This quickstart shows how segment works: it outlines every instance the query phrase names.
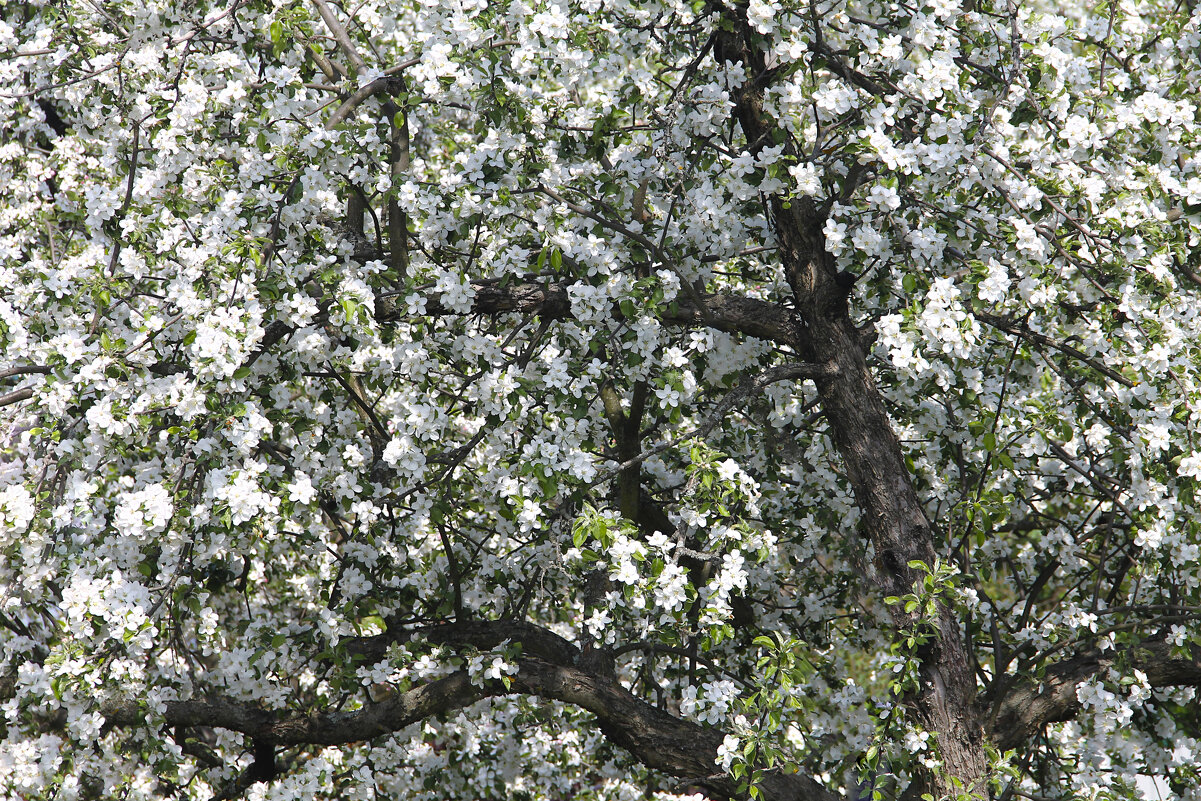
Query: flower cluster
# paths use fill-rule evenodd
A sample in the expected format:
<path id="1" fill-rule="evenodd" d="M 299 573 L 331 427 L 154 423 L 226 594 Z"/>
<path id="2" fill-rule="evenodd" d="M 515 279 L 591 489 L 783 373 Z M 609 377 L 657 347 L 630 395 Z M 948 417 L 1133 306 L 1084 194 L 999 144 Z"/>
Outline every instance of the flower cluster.
<path id="1" fill-rule="evenodd" d="M 1121 659 L 1162 643 L 1179 655 L 1201 643 L 1201 321 L 1197 293 L 1201 239 L 1201 13 L 1187 3 L 1029 4 L 844 0 L 710 4 L 670 0 L 526 0 L 332 4 L 310 0 L 107 3 L 66 0 L 0 6 L 0 711 L 0 798 L 217 797 L 251 766 L 251 743 L 227 724 L 163 725 L 167 710 L 200 698 L 318 722 L 456 686 L 455 704 L 383 737 L 286 753 L 280 778 L 249 790 L 252 797 L 631 798 L 661 783 L 607 745 L 586 711 L 495 693 L 520 686 L 517 656 L 469 627 L 497 622 L 536 627 L 547 649 L 599 660 L 606 686 L 722 733 L 703 760 L 743 777 L 802 762 L 827 787 L 846 786 L 882 737 L 896 782 L 938 765 L 938 739 L 897 720 L 921 667 L 873 582 L 892 557 L 870 541 L 862 488 L 842 457 L 863 445 L 832 426 L 829 379 L 765 382 L 775 369 L 812 358 L 805 339 L 829 313 L 860 332 L 856 377 L 891 422 L 925 514 L 938 563 L 964 565 L 958 591 L 917 599 L 955 610 L 980 681 L 1022 688 L 1077 650 Z M 1137 667 L 1085 677 L 1074 689 L 1079 720 L 1049 723 L 1011 787 L 1023 795 L 1119 793 L 1151 773 L 1185 796 L 1198 786 L 1184 690 L 1161 690 Z M 856 277 L 845 302 L 805 308 L 797 251 L 821 248 L 809 266 Z M 783 224 L 816 218 L 799 243 Z"/>

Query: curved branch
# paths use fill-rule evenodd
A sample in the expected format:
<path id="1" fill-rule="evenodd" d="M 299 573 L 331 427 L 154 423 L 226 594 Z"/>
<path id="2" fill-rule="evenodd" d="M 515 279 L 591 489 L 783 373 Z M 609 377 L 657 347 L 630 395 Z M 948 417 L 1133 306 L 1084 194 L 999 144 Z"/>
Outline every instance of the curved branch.
<path id="1" fill-rule="evenodd" d="M 600 729 L 608 739 L 628 751 L 647 766 L 690 781 L 714 794 L 730 798 L 743 796 L 736 781 L 718 771 L 715 757 L 724 737 L 722 732 L 674 717 L 634 696 L 617 682 L 587 673 L 575 667 L 523 662 L 513 686 L 543 698 L 551 698 L 578 706 L 596 715 Z M 840 797 L 806 775 L 771 773 L 761 783 L 762 796 L 768 799 L 788 799 L 798 801 L 835 801 Z"/>
<path id="2" fill-rule="evenodd" d="M 391 96 L 395 94 L 398 85 L 403 87 L 403 83 L 400 79 L 389 76 L 381 76 L 361 86 L 337 108 L 325 124 L 326 129 L 331 130 L 335 128 L 343 121 L 360 105 L 369 98 L 375 95 L 380 94 Z"/>
<path id="3" fill-rule="evenodd" d="M 807 336 L 789 308 L 766 301 L 737 295 L 715 294 L 704 296 L 704 311 L 682 297 L 668 306 L 659 319 L 666 324 L 713 328 L 724 332 L 754 337 L 792 348 L 800 353 L 806 349 Z M 505 286 L 493 281 L 477 281 L 470 284 L 475 294 L 469 314 L 489 315 L 507 313 L 536 314 L 544 319 L 561 320 L 573 318 L 567 284 L 546 284 L 524 283 Z M 295 325 L 276 319 L 268 324 L 261 340 L 241 366 L 250 366 L 296 330 Z M 382 325 L 393 324 L 407 317 L 407 311 L 397 303 L 394 295 L 376 299 L 376 320 Z M 432 293 L 424 298 L 425 311 L 414 316 L 451 316 L 464 314 L 443 305 L 440 294 Z M 162 375 L 190 372 L 188 368 L 165 360 L 148 366 L 150 372 Z M 33 390 L 26 388 L 0 397 L 0 407 L 32 398 Z M 322 300 L 313 323 L 319 324 L 325 321 L 330 300 Z M 30 373 L 43 371 L 30 369 Z"/>
<path id="4" fill-rule="evenodd" d="M 669 324 L 712 327 L 717 330 L 755 337 L 800 350 L 805 346 L 805 337 L 791 310 L 781 305 L 749 297 L 725 294 L 703 295 L 704 310 L 685 297 L 678 298 L 662 313 L 661 320 Z M 471 283 L 475 294 L 470 313 L 487 315 L 511 312 L 538 315 L 545 319 L 570 319 L 572 315 L 568 283 L 550 284 L 524 283 L 505 285 L 496 282 L 479 281 Z M 388 297 L 377 303 L 377 320 L 382 324 L 395 322 L 405 316 L 405 311 Z M 442 305 L 440 294 L 431 294 L 425 298 L 426 314 L 433 316 L 449 316 L 458 313 Z"/>
<path id="5" fill-rule="evenodd" d="M 737 781 L 718 770 L 717 755 L 725 733 L 676 717 L 641 700 L 615 680 L 591 673 L 578 665 L 580 649 L 554 633 L 528 623 L 516 621 L 475 621 L 352 641 L 352 651 L 368 657 L 384 652 L 388 644 L 419 633 L 433 642 L 491 648 L 508 639 L 520 640 L 525 652 L 508 688 L 497 679 L 474 685 L 464 670 L 349 712 L 329 712 L 306 715 L 275 713 L 226 698 L 167 702 L 166 725 L 218 727 L 240 732 L 256 742 L 278 747 L 297 745 L 340 745 L 388 735 L 427 718 L 462 708 L 487 697 L 521 694 L 572 704 L 595 715 L 602 734 L 650 768 L 670 774 L 713 794 L 729 798 L 743 797 Z M 838 796 L 807 775 L 769 773 L 760 785 L 764 798 L 794 801 L 837 801 Z M 107 725 L 132 727 L 145 724 L 147 713 L 137 702 L 128 701 L 103 708 Z"/>
<path id="6" fill-rule="evenodd" d="M 380 635 L 344 640 L 349 653 L 369 663 L 377 662 L 383 659 L 389 646 L 419 638 L 431 643 L 453 646 L 471 646 L 480 650 L 492 650 L 507 640 L 521 643 L 523 655 L 558 664 L 572 664 L 578 659 L 579 649 L 569 641 L 549 630 L 527 622 L 514 620 L 477 620 L 442 624 L 417 628 L 399 628 Z"/>
<path id="7" fill-rule="evenodd" d="M 1141 643 L 1125 651 L 1111 650 L 1104 652 L 1094 649 L 1047 667 L 1041 681 L 1025 681 L 1010 688 L 992 708 L 988 717 L 987 728 L 995 744 L 1002 750 L 1018 747 L 1040 731 L 1044 725 L 1073 719 L 1083 707 L 1077 696 L 1077 686 L 1101 675 L 1119 663 L 1143 672 L 1153 687 L 1184 686 L 1201 686 L 1201 647 L 1190 645 L 1188 658 L 1173 654 L 1173 646 L 1164 639 Z"/>
<path id="8" fill-rule="evenodd" d="M 468 674 L 462 672 L 431 682 L 354 711 L 326 713 L 304 716 L 278 715 L 255 706 L 224 698 L 167 702 L 165 718 L 168 725 L 188 727 L 199 726 L 222 728 L 239 732 L 251 738 L 283 746 L 306 744 L 335 745 L 371 739 L 400 730 L 411 724 L 441 712 L 457 709 L 493 694 L 471 684 Z M 101 709 L 108 725 L 132 727 L 144 724 L 148 715 L 135 701 Z"/>

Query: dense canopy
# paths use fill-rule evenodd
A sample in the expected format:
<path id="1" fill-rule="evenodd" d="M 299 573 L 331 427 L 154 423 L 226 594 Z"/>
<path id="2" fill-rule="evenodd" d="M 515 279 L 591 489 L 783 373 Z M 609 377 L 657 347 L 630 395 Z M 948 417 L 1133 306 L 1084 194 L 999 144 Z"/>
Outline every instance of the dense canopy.
<path id="1" fill-rule="evenodd" d="M 1201 724 L 1193 694 L 1201 679 L 1201 158 L 1198 154 L 1201 12 L 1192 0 L 1019 4 L 1010 0 L 549 0 L 275 0 L 33 0 L 0 8 L 0 799 L 677 799 L 1024 799 L 1198 797 Z"/>

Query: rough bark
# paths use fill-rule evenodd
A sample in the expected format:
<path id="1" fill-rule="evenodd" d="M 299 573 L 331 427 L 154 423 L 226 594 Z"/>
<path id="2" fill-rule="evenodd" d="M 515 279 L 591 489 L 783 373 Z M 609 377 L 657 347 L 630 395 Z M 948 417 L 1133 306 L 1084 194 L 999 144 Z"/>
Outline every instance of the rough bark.
<path id="1" fill-rule="evenodd" d="M 166 724 L 181 727 L 218 727 L 240 732 L 255 741 L 281 747 L 309 744 L 332 745 L 363 741 L 393 733 L 425 718 L 462 708 L 486 697 L 518 693 L 570 703 L 595 714 L 600 730 L 613 742 L 647 765 L 720 797 L 738 798 L 738 786 L 716 770 L 715 757 L 724 734 L 673 716 L 642 701 L 611 678 L 591 671 L 581 663 L 581 650 L 562 637 L 536 625 L 518 621 L 468 621 L 356 639 L 346 643 L 350 653 L 367 662 L 382 659 L 389 645 L 419 636 L 430 642 L 489 650 L 508 640 L 522 645 L 519 669 L 509 689 L 496 681 L 474 686 L 463 672 L 413 688 L 357 710 L 301 716 L 267 711 L 255 706 L 220 697 L 167 703 Z M 1010 686 L 992 705 L 986 725 L 988 735 L 1001 750 L 1021 747 L 1049 724 L 1072 719 L 1082 711 L 1076 692 L 1080 683 L 1099 679 L 1116 666 L 1144 672 L 1151 687 L 1201 686 L 1201 647 L 1189 646 L 1185 656 L 1160 637 L 1127 649 L 1089 650 L 1047 667 L 1040 681 L 1022 680 Z M 769 774 L 761 787 L 766 799 L 806 799 L 835 801 L 836 795 L 808 776 Z M 149 717 L 140 703 L 111 703 L 103 710 L 109 726 L 144 726 Z"/>
<path id="2" fill-rule="evenodd" d="M 880 394 L 866 362 L 859 332 L 851 320 L 847 305 L 847 288 L 825 246 L 823 231 L 825 216 L 808 197 L 787 202 L 777 196 L 771 203 L 773 227 L 779 243 L 779 254 L 806 332 L 806 360 L 836 366 L 831 375 L 816 381 L 829 431 L 840 454 L 862 516 L 861 528 L 872 546 L 872 562 L 863 576 L 878 596 L 898 596 L 910 592 L 917 575 L 907 564 L 915 560 L 933 566 L 936 556 L 933 533 L 915 491 Z M 983 745 L 983 731 L 975 703 L 975 678 L 968 661 L 957 617 L 944 605 L 933 622 L 939 634 L 920 651 L 920 687 L 904 698 L 918 724 L 937 736 L 937 746 L 944 768 L 923 778 L 936 799 L 967 792 L 984 797 L 989 763 Z M 725 8 L 714 48 L 718 60 L 743 64 L 749 76 L 735 98 L 735 115 L 751 148 L 774 142 L 775 124 L 763 111 L 764 78 L 770 73 L 743 12 Z M 914 624 L 915 617 L 893 606 L 893 623 L 899 631 Z"/>
<path id="3" fill-rule="evenodd" d="M 676 777 L 717 797 L 741 798 L 737 783 L 721 772 L 715 760 L 724 733 L 674 716 L 643 701 L 613 679 L 587 670 L 581 662 L 581 650 L 560 636 L 532 624 L 513 621 L 476 621 L 438 626 L 416 632 L 402 631 L 348 642 L 350 652 L 369 660 L 382 655 L 390 643 L 404 641 L 417 634 L 432 642 L 489 649 L 507 640 L 521 643 L 523 649 L 509 687 L 494 679 L 477 685 L 462 671 L 367 705 L 356 711 L 297 715 L 266 710 L 224 697 L 167 702 L 165 724 L 175 727 L 218 727 L 240 732 L 253 741 L 275 747 L 302 745 L 336 745 L 369 740 L 398 731 L 429 717 L 462 708 L 484 698 L 518 693 L 571 704 L 594 714 L 604 735 L 649 767 Z M 837 796 L 806 775 L 769 774 L 762 785 L 763 797 L 771 801 L 837 801 Z M 109 726 L 144 726 L 149 718 L 143 706 L 133 701 L 108 705 L 103 711 Z"/>
<path id="4" fill-rule="evenodd" d="M 1141 643 L 1133 648 L 1102 651 L 1091 649 L 1046 668 L 1040 681 L 1024 680 L 1011 686 L 988 713 L 988 732 L 998 747 L 1005 750 L 1019 747 L 1035 736 L 1048 724 L 1074 719 L 1083 707 L 1077 696 L 1077 688 L 1081 683 L 1102 677 L 1113 667 L 1123 665 L 1129 670 L 1141 670 L 1152 687 L 1187 686 L 1201 686 L 1201 648 L 1194 645 L 1188 646 L 1188 656 L 1173 654 L 1171 644 L 1161 639 Z"/>

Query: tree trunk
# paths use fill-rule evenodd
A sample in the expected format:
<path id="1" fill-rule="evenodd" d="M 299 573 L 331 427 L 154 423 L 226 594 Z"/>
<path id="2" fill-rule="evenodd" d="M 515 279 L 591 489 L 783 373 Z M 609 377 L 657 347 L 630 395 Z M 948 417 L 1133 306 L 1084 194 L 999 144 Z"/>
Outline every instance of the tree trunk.
<path id="1" fill-rule="evenodd" d="M 832 376 L 816 379 L 824 414 L 862 515 L 861 529 L 874 550 L 864 578 L 880 597 L 909 594 L 918 575 L 907 563 L 916 560 L 933 567 L 936 555 L 933 534 L 918 498 L 880 394 L 866 362 L 862 334 L 852 323 L 847 306 L 848 283 L 840 280 L 833 257 L 826 251 L 823 231 L 825 216 L 807 196 L 786 201 L 777 195 L 772 202 L 772 224 L 778 240 L 780 257 L 795 299 L 799 324 L 806 334 L 802 355 L 809 361 L 834 367 Z M 968 662 L 958 620 L 951 609 L 941 605 L 933 624 L 939 632 L 915 654 L 920 661 L 920 686 L 904 699 L 914 722 L 936 737 L 935 747 L 943 767 L 924 776 L 920 790 L 941 799 L 964 793 L 986 797 L 988 765 L 979 713 L 975 704 L 976 680 Z M 735 98 L 735 115 L 752 150 L 774 142 L 775 122 L 762 111 L 767 70 L 763 53 L 745 18 L 745 10 L 722 7 L 725 20 L 714 41 L 717 61 L 732 61 L 745 66 L 749 75 Z M 897 605 L 890 610 L 898 632 L 916 623 L 918 616 Z"/>
<path id="2" fill-rule="evenodd" d="M 880 597 L 899 596 L 910 592 L 917 575 L 907 564 L 915 559 L 931 566 L 935 560 L 933 534 L 915 492 L 880 395 L 865 362 L 860 339 L 844 308 L 827 316 L 815 309 L 809 316 L 814 360 L 837 364 L 837 374 L 817 382 L 830 432 L 842 458 L 862 515 L 862 529 L 875 549 L 866 576 Z M 958 619 L 952 610 L 941 604 L 935 622 L 939 634 L 920 649 L 920 687 L 906 700 L 921 727 L 937 736 L 937 750 L 945 769 L 929 777 L 930 790 L 938 800 L 964 791 L 980 797 L 986 796 L 987 758 L 983 748 L 983 731 L 975 704 L 976 682 L 966 654 Z M 897 630 L 912 625 L 916 617 L 897 605 L 891 609 Z"/>

